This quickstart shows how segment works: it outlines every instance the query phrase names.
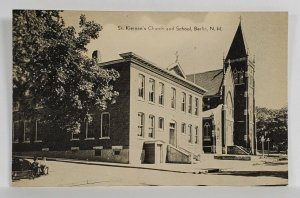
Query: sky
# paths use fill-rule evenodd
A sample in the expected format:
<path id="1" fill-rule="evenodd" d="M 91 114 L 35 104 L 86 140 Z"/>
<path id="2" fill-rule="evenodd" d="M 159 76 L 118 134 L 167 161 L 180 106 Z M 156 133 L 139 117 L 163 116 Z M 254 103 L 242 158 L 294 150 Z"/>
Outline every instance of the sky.
<path id="1" fill-rule="evenodd" d="M 287 81 L 288 17 L 287 12 L 184 12 L 109 12 L 63 11 L 62 16 L 67 25 L 72 25 L 78 30 L 78 24 L 80 15 L 85 14 L 88 20 L 92 20 L 102 25 L 103 28 L 98 39 L 91 42 L 88 46 L 88 54 L 91 55 L 94 50 L 99 50 L 101 54 L 101 58 L 102 62 L 118 59 L 120 58 L 119 54 L 127 52 L 133 52 L 139 55 L 161 67 L 166 68 L 176 61 L 176 53 L 180 64 L 186 74 L 197 73 L 217 69 L 221 69 L 223 65 L 223 56 L 226 56 L 238 25 L 241 19 L 243 33 L 249 52 L 249 57 L 251 60 L 255 59 L 255 78 L 256 84 L 255 93 L 257 106 L 276 109 L 287 106 Z M 201 31 L 183 31 L 176 28 L 186 28 L 190 27 L 194 30 L 194 27 L 198 27 Z M 126 26 L 142 29 L 143 30 L 126 30 Z M 156 28 L 164 28 L 161 30 L 152 30 L 151 27 Z M 174 26 L 174 30 L 166 30 Z M 209 29 L 214 26 L 215 31 Z M 217 27 L 221 27 L 221 30 L 216 30 Z"/>

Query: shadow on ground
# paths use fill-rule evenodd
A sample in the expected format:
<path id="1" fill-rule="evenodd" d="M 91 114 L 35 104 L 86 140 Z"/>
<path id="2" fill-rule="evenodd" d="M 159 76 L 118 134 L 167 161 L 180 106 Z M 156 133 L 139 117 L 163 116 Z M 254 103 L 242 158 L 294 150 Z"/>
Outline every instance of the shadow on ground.
<path id="1" fill-rule="evenodd" d="M 285 162 L 275 162 L 277 163 L 271 162 L 265 162 L 264 165 L 273 166 L 283 165 L 287 165 L 289 163 Z"/>
<path id="2" fill-rule="evenodd" d="M 241 176 L 258 177 L 262 176 L 271 177 L 277 177 L 281 178 L 288 179 L 288 171 L 223 171 L 215 174 L 220 175 L 224 175 Z"/>

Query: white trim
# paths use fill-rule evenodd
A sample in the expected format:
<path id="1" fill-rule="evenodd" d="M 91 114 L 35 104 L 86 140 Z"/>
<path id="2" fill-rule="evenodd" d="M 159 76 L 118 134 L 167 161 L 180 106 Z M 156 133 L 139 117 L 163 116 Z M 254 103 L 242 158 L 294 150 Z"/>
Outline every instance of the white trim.
<path id="1" fill-rule="evenodd" d="M 69 150 L 73 151 L 77 151 L 81 149 L 78 147 L 71 147 L 72 148 Z"/>
<path id="2" fill-rule="evenodd" d="M 83 140 L 95 140 L 95 138 L 93 137 L 89 137 L 91 138 L 86 138 Z"/>
<path id="3" fill-rule="evenodd" d="M 99 139 L 101 140 L 102 139 L 110 139 L 110 137 L 100 137 Z"/>
<path id="4" fill-rule="evenodd" d="M 99 150 L 103 149 L 103 146 L 95 146 L 94 145 L 93 150 Z"/>
<path id="5" fill-rule="evenodd" d="M 123 148 L 123 146 L 112 146 L 112 149 L 115 150 L 122 150 Z"/>
<path id="6" fill-rule="evenodd" d="M 42 148 L 42 151 L 49 151 L 49 148 Z"/>

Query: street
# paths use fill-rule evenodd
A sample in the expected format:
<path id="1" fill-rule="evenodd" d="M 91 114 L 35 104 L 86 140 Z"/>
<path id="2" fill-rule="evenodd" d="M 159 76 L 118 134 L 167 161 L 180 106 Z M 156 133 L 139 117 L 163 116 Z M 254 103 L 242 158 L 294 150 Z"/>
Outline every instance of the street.
<path id="1" fill-rule="evenodd" d="M 47 163 L 50 168 L 49 175 L 39 177 L 32 180 L 28 179 L 13 181 L 12 185 L 21 187 L 37 186 L 42 187 L 51 186 L 60 187 L 83 186 L 117 186 L 140 185 L 146 186 L 167 185 L 182 185 L 186 186 L 209 185 L 220 186 L 218 185 L 234 186 L 273 185 L 287 185 L 287 161 L 278 161 L 271 158 L 267 159 L 258 159 L 249 161 L 225 160 L 216 160 L 212 159 L 203 161 L 196 164 L 174 164 L 152 165 L 141 165 L 150 169 L 143 169 L 135 167 L 114 167 L 113 165 L 87 164 L 70 162 L 48 161 Z M 220 173 L 214 173 L 198 174 L 199 170 L 206 168 L 218 168 L 222 169 Z M 162 170 L 151 170 L 151 168 L 160 169 Z M 186 173 L 181 173 L 184 169 Z"/>

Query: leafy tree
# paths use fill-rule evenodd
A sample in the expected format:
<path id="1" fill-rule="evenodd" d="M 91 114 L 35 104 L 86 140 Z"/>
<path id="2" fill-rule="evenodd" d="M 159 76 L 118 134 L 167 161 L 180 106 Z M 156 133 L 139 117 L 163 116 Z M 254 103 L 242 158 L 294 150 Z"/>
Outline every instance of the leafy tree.
<path id="1" fill-rule="evenodd" d="M 13 12 L 13 95 L 14 101 L 20 102 L 20 112 L 24 112 L 24 119 L 28 119 L 36 117 L 41 110 L 37 109 L 37 105 L 47 109 L 44 119 L 57 124 L 62 128 L 71 131 L 79 132 L 80 124 L 86 118 L 91 121 L 89 113 L 92 109 L 105 109 L 110 101 L 114 101 L 118 94 L 113 88 L 113 83 L 119 76 L 118 71 L 103 69 L 97 65 L 97 61 L 91 58 L 86 55 L 87 50 L 86 46 L 94 39 L 99 38 L 99 33 L 102 29 L 102 26 L 92 21 L 88 21 L 84 15 L 81 15 L 79 21 L 79 32 L 77 33 L 74 27 L 67 27 L 60 15 L 61 11 L 51 11 L 17 10 Z"/>
<path id="2" fill-rule="evenodd" d="M 279 150 L 287 150 L 288 144 L 288 114 L 287 107 L 282 108 L 277 110 L 270 109 L 257 107 L 257 136 L 260 142 L 260 138 L 264 135 L 266 140 L 266 138 L 270 138 L 270 145 L 275 147 Z M 260 143 L 258 146 L 260 147 Z"/>

